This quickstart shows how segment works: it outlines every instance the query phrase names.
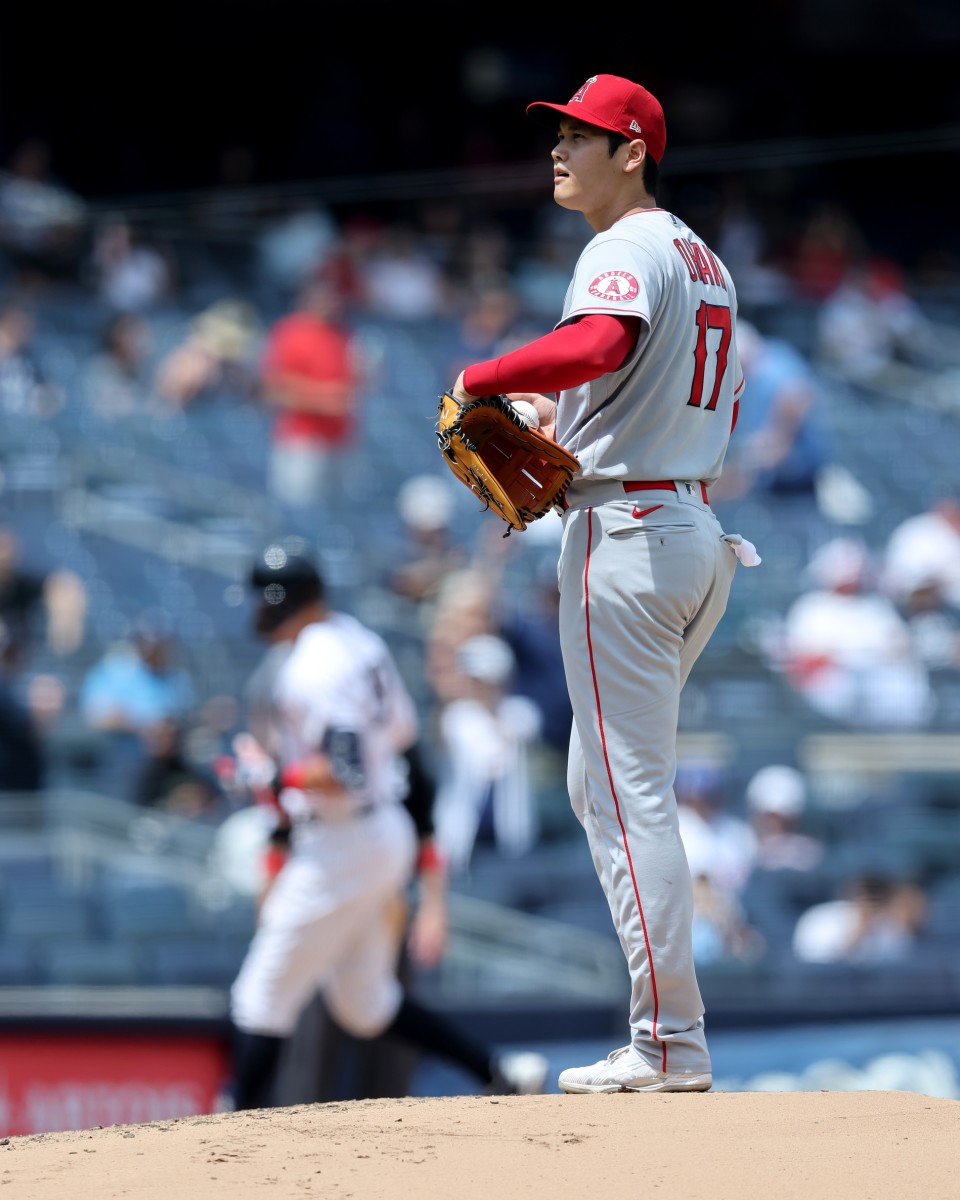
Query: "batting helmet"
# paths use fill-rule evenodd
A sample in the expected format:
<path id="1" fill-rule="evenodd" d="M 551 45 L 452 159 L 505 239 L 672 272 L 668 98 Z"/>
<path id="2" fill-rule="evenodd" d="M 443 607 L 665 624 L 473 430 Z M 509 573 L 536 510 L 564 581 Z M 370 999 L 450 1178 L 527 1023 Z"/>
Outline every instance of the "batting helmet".
<path id="1" fill-rule="evenodd" d="M 274 543 L 265 548 L 251 569 L 250 582 L 257 604 L 254 620 L 257 633 L 270 633 L 305 606 L 323 600 L 325 592 L 322 577 L 306 550 L 298 544 Z"/>

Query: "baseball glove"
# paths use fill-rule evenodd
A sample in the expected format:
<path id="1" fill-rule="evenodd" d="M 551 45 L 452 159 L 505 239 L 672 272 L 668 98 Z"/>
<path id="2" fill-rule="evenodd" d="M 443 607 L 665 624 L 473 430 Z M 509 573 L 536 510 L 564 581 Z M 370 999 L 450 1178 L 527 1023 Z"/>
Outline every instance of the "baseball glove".
<path id="1" fill-rule="evenodd" d="M 580 466 L 575 456 L 528 425 L 504 395 L 487 395 L 462 404 L 447 392 L 440 395 L 436 428 L 439 448 L 453 473 L 509 526 L 504 537 L 514 530 L 523 531 L 529 523 L 541 518 L 561 503 L 565 490 Z"/>

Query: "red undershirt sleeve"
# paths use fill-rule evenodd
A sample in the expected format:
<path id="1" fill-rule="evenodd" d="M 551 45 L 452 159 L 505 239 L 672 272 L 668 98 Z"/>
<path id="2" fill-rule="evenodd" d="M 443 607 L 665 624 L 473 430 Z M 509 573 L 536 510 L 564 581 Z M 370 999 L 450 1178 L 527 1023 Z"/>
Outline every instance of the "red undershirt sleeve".
<path id="1" fill-rule="evenodd" d="M 590 314 L 497 358 L 471 365 L 464 373 L 463 387 L 474 396 L 520 392 L 551 393 L 578 386 L 619 368 L 634 346 L 640 330 L 640 318 L 633 316 L 614 316 L 607 314 Z"/>

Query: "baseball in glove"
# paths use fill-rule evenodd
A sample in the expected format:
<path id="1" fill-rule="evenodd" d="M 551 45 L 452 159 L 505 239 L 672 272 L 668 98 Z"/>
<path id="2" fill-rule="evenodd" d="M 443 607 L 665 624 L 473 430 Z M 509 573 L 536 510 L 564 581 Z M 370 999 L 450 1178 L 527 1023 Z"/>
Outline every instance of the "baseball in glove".
<path id="1" fill-rule="evenodd" d="M 579 467 L 576 456 L 528 425 L 504 395 L 489 395 L 461 403 L 447 392 L 440 395 L 436 428 L 439 448 L 453 473 L 509 526 L 504 537 L 514 530 L 523 531 L 529 523 L 541 518 L 561 503 L 565 490 Z"/>

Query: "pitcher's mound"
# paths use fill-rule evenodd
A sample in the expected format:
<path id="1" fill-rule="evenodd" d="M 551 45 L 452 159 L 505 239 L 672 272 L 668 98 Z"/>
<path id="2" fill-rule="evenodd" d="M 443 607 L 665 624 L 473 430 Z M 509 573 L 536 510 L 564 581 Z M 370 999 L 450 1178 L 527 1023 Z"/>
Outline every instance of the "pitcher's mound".
<path id="1" fill-rule="evenodd" d="M 0 1182 L 12 1184 L 9 1194 L 37 1200 L 188 1197 L 192 1200 L 263 1200 L 264 1196 L 362 1200 L 593 1200 L 616 1195 L 681 1200 L 788 1200 L 841 1197 L 845 1200 L 956 1200 L 960 1139 L 960 1101 L 901 1092 L 715 1093 L 703 1094 L 405 1098 L 330 1103 L 1 1139 Z"/>

